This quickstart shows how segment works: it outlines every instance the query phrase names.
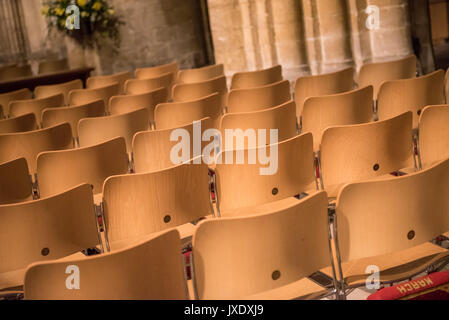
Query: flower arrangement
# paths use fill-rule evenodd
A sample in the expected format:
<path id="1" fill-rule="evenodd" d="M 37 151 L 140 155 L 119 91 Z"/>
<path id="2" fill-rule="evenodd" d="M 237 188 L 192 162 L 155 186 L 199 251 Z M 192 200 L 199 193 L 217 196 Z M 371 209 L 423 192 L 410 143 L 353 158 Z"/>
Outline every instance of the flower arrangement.
<path id="1" fill-rule="evenodd" d="M 49 0 L 44 1 L 41 12 L 46 18 L 48 26 L 49 32 L 55 29 L 66 34 L 77 42 L 84 48 L 93 48 L 95 44 L 100 48 L 103 40 L 111 40 L 115 47 L 120 47 L 120 40 L 119 26 L 125 24 L 115 12 L 113 7 L 109 5 L 107 0 Z M 71 19 L 73 25 L 75 23 L 73 15 L 73 11 L 66 12 L 66 8 L 72 5 L 76 5 L 79 10 L 79 29 L 74 28 L 70 29 L 66 27 L 67 19 Z"/>

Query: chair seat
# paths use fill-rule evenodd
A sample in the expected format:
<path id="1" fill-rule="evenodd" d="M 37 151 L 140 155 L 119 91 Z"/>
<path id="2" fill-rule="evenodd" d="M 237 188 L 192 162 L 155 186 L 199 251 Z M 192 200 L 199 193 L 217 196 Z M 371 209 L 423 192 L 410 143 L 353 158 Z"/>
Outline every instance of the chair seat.
<path id="1" fill-rule="evenodd" d="M 287 285 L 274 289 L 256 294 L 248 296 L 243 298 L 243 300 L 286 300 L 303 299 L 308 300 L 317 299 L 323 296 L 328 292 L 326 289 L 307 278 L 303 278 L 303 279 Z"/>
<path id="2" fill-rule="evenodd" d="M 0 296 L 12 291 L 19 292 L 23 291 L 23 284 L 24 278 L 27 268 L 16 270 L 4 273 L 0 273 Z M 78 252 L 71 255 L 57 260 L 60 261 L 64 261 L 74 259 L 80 259 L 86 256 L 82 252 Z"/>
<path id="3" fill-rule="evenodd" d="M 443 258 L 449 259 L 449 250 L 443 248 L 428 242 L 421 245 L 402 251 L 376 257 L 371 257 L 342 263 L 343 275 L 348 286 L 354 286 L 365 285 L 367 277 L 371 275 L 366 273 L 367 266 L 377 266 L 380 271 L 380 281 L 384 282 L 401 281 L 415 276 L 423 271 L 429 266 L 437 262 Z M 320 270 L 328 275 L 332 277 L 332 272 L 330 267 Z"/>

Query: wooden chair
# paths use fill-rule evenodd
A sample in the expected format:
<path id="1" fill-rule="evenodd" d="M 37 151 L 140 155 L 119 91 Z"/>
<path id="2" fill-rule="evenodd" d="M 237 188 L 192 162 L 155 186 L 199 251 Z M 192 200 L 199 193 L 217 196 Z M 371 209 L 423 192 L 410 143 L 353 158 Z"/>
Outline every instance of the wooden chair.
<path id="1" fill-rule="evenodd" d="M 171 230 L 152 237 L 143 242 L 128 248 L 113 253 L 96 256 L 91 258 L 67 261 L 55 261 L 32 264 L 27 270 L 25 277 L 24 294 L 26 299 L 49 300 L 135 300 L 177 300 L 188 299 L 183 267 L 180 256 L 181 248 L 179 233 L 175 230 Z M 68 276 L 66 270 L 73 265 L 77 266 L 80 273 L 80 290 L 68 290 L 65 284 Z"/>
<path id="2" fill-rule="evenodd" d="M 22 65 L 16 66 L 18 65 L 7 67 L 8 68 L 3 68 L 0 73 L 0 81 L 7 81 L 16 79 L 20 78 L 31 77 L 33 74 L 31 67 L 29 64 L 24 64 L 26 65 Z"/>
<path id="3" fill-rule="evenodd" d="M 298 120 L 301 116 L 303 111 L 304 102 L 309 98 L 312 97 L 336 94 L 354 90 L 354 68 L 347 68 L 336 72 L 318 75 L 305 76 L 297 79 L 294 86 L 294 97 L 297 108 L 297 114 Z"/>
<path id="4" fill-rule="evenodd" d="M 113 96 L 120 95 L 120 86 L 117 82 L 116 84 L 111 85 L 93 89 L 88 89 L 74 90 L 70 91 L 69 96 L 69 105 L 80 105 L 85 104 L 96 101 L 100 99 L 104 101 L 106 107 L 106 111 L 109 112 L 109 99 Z"/>
<path id="5" fill-rule="evenodd" d="M 323 189 L 327 191 L 329 197 L 335 197 L 343 184 L 363 180 L 375 178 L 406 168 L 414 167 L 414 159 L 412 133 L 412 115 L 410 111 L 388 120 L 365 124 L 329 127 L 325 130 L 322 137 L 320 152 L 321 172 L 321 181 Z"/>
<path id="6" fill-rule="evenodd" d="M 68 70 L 70 69 L 69 64 L 67 59 L 62 59 L 58 60 L 50 60 L 42 61 L 39 63 L 38 70 L 38 74 L 47 74 L 59 72 Z"/>
<path id="7" fill-rule="evenodd" d="M 101 117 L 106 115 L 105 106 L 103 100 L 98 100 L 96 101 L 76 106 L 71 106 L 67 107 L 44 109 L 42 116 L 42 124 L 43 128 L 45 128 L 66 122 L 70 124 L 72 131 L 72 135 L 74 139 L 78 139 L 78 123 L 81 119 L 95 117 Z"/>
<path id="8" fill-rule="evenodd" d="M 449 105 L 442 105 L 438 106 L 429 106 L 423 109 L 420 117 L 419 126 L 419 152 L 421 165 L 423 168 L 427 168 L 437 162 L 449 158 Z"/>
<path id="9" fill-rule="evenodd" d="M 135 71 L 135 78 L 140 79 L 145 79 L 158 77 L 165 74 L 170 73 L 174 75 L 173 81 L 175 81 L 179 71 L 179 67 L 176 61 L 168 64 L 151 67 L 143 68 L 137 68 Z"/>
<path id="10" fill-rule="evenodd" d="M 448 103 L 449 105 L 449 68 L 446 72 L 445 79 L 445 95 L 446 103 Z M 1 105 L 1 101 L 0 99 L 0 103 Z M 1 98 L 1 94 L 0 96 Z"/>
<path id="11" fill-rule="evenodd" d="M 90 77 L 86 80 L 86 88 L 89 89 L 101 88 L 102 87 L 115 84 L 115 83 L 119 83 L 120 87 L 120 94 L 124 93 L 124 85 L 127 80 L 132 79 L 132 73 L 128 71 L 126 72 L 122 72 L 111 75 L 94 76 Z"/>
<path id="12" fill-rule="evenodd" d="M 282 73 L 282 68 L 280 65 L 276 65 L 276 66 L 269 68 L 261 70 L 244 72 L 235 73 L 232 77 L 231 82 L 231 89 L 245 89 L 263 86 L 268 84 L 272 84 L 283 80 Z"/>
<path id="13" fill-rule="evenodd" d="M 232 218 L 213 219 L 200 222 L 193 236 L 193 275 L 197 298 L 207 300 L 228 299 L 265 300 L 280 300 L 304 298 L 317 298 L 318 294 L 323 295 L 327 290 L 306 278 L 323 267 L 331 265 L 329 249 L 327 199 L 325 192 L 321 192 L 280 210 L 271 210 L 255 216 Z"/>
<path id="14" fill-rule="evenodd" d="M 13 160 L 23 156 L 27 161 L 31 175 L 34 175 L 36 171 L 36 158 L 39 153 L 45 151 L 69 149 L 73 147 L 72 133 L 69 123 L 65 123 L 60 125 L 44 129 L 34 131 L 17 133 L 4 134 L 0 135 L 0 163 Z"/>
<path id="15" fill-rule="evenodd" d="M 245 141 L 232 137 L 232 140 L 226 141 L 226 130 L 241 130 L 244 132 L 248 130 L 253 131 L 257 134 L 259 129 L 265 129 L 267 134 L 265 144 L 270 144 L 270 130 L 278 130 L 278 141 L 282 141 L 293 137 L 298 134 L 297 125 L 295 114 L 295 103 L 291 101 L 279 106 L 255 112 L 235 113 L 229 113 L 222 116 L 219 127 L 222 135 L 223 145 L 226 149 L 240 148 L 239 143 L 246 148 L 258 146 L 259 142 L 256 143 L 245 139 Z"/>
<path id="16" fill-rule="evenodd" d="M 360 69 L 357 81 L 359 87 L 363 87 L 372 85 L 374 89 L 374 100 L 377 100 L 380 87 L 385 82 L 393 80 L 416 78 L 416 71 L 417 60 L 415 55 L 411 55 L 398 60 L 364 64 Z"/>
<path id="17" fill-rule="evenodd" d="M 208 80 L 199 82 L 186 84 L 177 84 L 173 87 L 173 91 L 172 96 L 174 102 L 187 102 L 198 99 L 203 98 L 210 95 L 214 93 L 219 93 L 221 100 L 221 107 L 224 109 L 226 105 L 227 94 L 228 90 L 227 88 L 226 77 L 222 76 Z"/>
<path id="18" fill-rule="evenodd" d="M 111 250 L 118 248 L 122 245 L 156 232 L 184 225 L 210 215 L 212 211 L 209 200 L 209 184 L 208 167 L 205 163 L 197 164 L 186 163 L 178 166 L 163 170 L 146 173 L 115 176 L 108 178 L 105 182 L 103 188 L 103 202 L 107 237 Z M 192 234 L 185 234 L 180 230 L 182 239 Z"/>
<path id="19" fill-rule="evenodd" d="M 0 181 L 2 182 L 0 185 L 0 205 L 28 201 L 33 199 L 32 188 L 32 181 L 29 172 L 27 162 L 25 158 L 18 158 L 18 159 L 3 163 L 0 164 Z"/>
<path id="20" fill-rule="evenodd" d="M 97 230 L 97 224 L 92 195 L 91 186 L 84 184 L 61 194 L 48 198 L 16 204 L 0 205 L 0 289 L 16 287 L 23 285 L 24 277 L 27 266 L 32 262 L 60 259 L 78 253 L 78 256 L 83 256 L 79 251 L 95 247 L 101 243 Z M 20 239 L 20 241 L 11 241 L 14 239 Z"/>
<path id="21" fill-rule="evenodd" d="M 413 112 L 413 127 L 417 129 L 419 117 L 423 108 L 429 105 L 435 105 L 444 104 L 444 73 L 441 69 L 430 74 L 420 77 L 412 79 L 395 80 L 383 83 L 380 89 L 378 99 L 378 115 L 380 120 L 384 120 L 398 115 L 409 110 Z"/>
<path id="22" fill-rule="evenodd" d="M 147 108 L 149 112 L 149 120 L 151 124 L 154 124 L 154 109 L 159 103 L 163 103 L 168 101 L 168 92 L 167 88 L 160 88 L 154 90 L 139 94 L 123 95 L 111 97 L 109 104 L 110 114 L 114 115 L 126 113 L 139 109 L 143 108 Z"/>
<path id="23" fill-rule="evenodd" d="M 214 120 L 217 120 L 221 114 L 222 109 L 221 104 L 221 98 L 217 92 L 208 96 L 187 102 L 162 103 L 157 105 L 154 112 L 155 125 L 156 129 L 164 129 L 175 128 L 209 117 Z"/>
<path id="24" fill-rule="evenodd" d="M 217 65 L 212 65 L 200 68 L 180 70 L 178 76 L 177 82 L 183 84 L 199 82 L 209 80 L 217 77 L 224 76 L 224 68 L 223 64 L 215 64 Z"/>
<path id="25" fill-rule="evenodd" d="M 341 191 L 338 197 L 336 206 L 337 234 L 336 243 L 342 263 L 342 273 L 346 289 L 350 287 L 365 286 L 368 275 L 367 266 L 373 265 L 378 267 L 380 272 L 379 277 L 380 284 L 385 283 L 399 282 L 413 277 L 424 271 L 431 265 L 438 265 L 441 260 L 448 262 L 449 251 L 429 242 L 449 229 L 449 197 L 449 159 L 424 171 L 414 173 L 398 178 L 362 182 L 346 185 Z"/>
<path id="26" fill-rule="evenodd" d="M 273 107 L 278 106 L 291 100 L 290 85 L 288 79 L 280 82 L 259 87 L 247 89 L 235 89 L 230 91 L 228 95 L 227 108 L 227 112 L 231 113 L 250 112 L 258 111 Z"/>
<path id="27" fill-rule="evenodd" d="M 169 129 L 166 129 L 140 132 L 136 133 L 133 139 L 133 149 L 134 171 L 137 173 L 141 173 L 161 170 L 178 165 L 172 162 L 171 155 L 174 147 L 179 144 L 179 140 L 172 141 L 171 136 L 174 131 L 174 127 Z M 194 124 L 189 124 L 178 128 L 177 129 L 185 130 L 188 134 L 190 146 L 188 155 L 181 155 L 182 157 L 186 156 L 189 160 L 194 157 L 194 139 L 197 138 L 194 131 Z M 213 122 L 210 118 L 200 119 L 201 130 L 198 133 L 200 134 L 199 138 L 201 139 L 205 131 L 213 127 L 214 120 Z M 204 147 L 210 142 L 202 141 L 201 150 L 204 150 Z"/>
<path id="28" fill-rule="evenodd" d="M 167 73 L 154 78 L 138 79 L 130 79 L 125 82 L 125 94 L 128 95 L 142 94 L 159 89 L 164 88 L 168 91 L 168 99 L 171 99 L 171 92 L 173 84 L 174 74 L 172 73 Z"/>
<path id="29" fill-rule="evenodd" d="M 332 95 L 313 97 L 309 98 L 305 101 L 302 113 L 302 132 L 312 132 L 314 139 L 314 151 L 318 151 L 321 143 L 321 139 L 323 132 L 327 127 L 334 126 L 349 125 L 365 123 L 373 121 L 374 113 L 374 109 L 372 97 L 373 91 L 373 87 L 369 86 L 364 88 L 344 93 Z"/>
<path id="30" fill-rule="evenodd" d="M 22 89 L 14 91 L 0 94 L 0 106 L 2 107 L 4 116 L 7 117 L 9 116 L 9 103 L 13 101 L 20 100 L 25 100 L 32 99 L 32 92 L 28 89 Z"/>
<path id="31" fill-rule="evenodd" d="M 53 96 L 38 99 L 20 100 L 10 102 L 9 108 L 11 117 L 16 117 L 30 113 L 34 113 L 39 126 L 42 122 L 42 114 L 44 109 L 49 108 L 55 108 L 65 106 L 63 94 L 58 94 Z"/>
<path id="32" fill-rule="evenodd" d="M 36 130 L 38 128 L 35 115 L 34 113 L 29 113 L 24 115 L 8 119 L 0 120 L 0 134 L 24 132 Z"/>
<path id="33" fill-rule="evenodd" d="M 128 173 L 128 157 L 124 138 L 120 137 L 101 144 L 90 147 L 69 150 L 44 152 L 39 154 L 37 158 L 37 176 L 39 188 L 39 193 L 41 197 L 46 197 L 60 193 L 76 186 L 82 183 L 87 183 L 91 185 L 95 197 L 102 192 L 103 182 L 110 176 Z"/>
<path id="34" fill-rule="evenodd" d="M 104 117 L 90 118 L 81 119 L 78 124 L 79 143 L 80 147 L 86 147 L 95 145 L 117 137 L 123 137 L 126 142 L 127 152 L 132 153 L 132 139 L 135 133 L 141 131 L 145 131 L 149 129 L 149 120 L 148 109 L 140 109 L 135 111 L 123 114 Z"/>
<path id="35" fill-rule="evenodd" d="M 44 98 L 58 94 L 64 94 L 65 104 L 68 105 L 69 103 L 69 91 L 83 89 L 83 82 L 79 79 L 55 85 L 49 85 L 37 86 L 34 91 L 35 98 Z"/>
<path id="36" fill-rule="evenodd" d="M 220 152 L 217 156 L 217 163 L 215 167 L 216 179 L 217 207 L 218 211 L 221 216 L 237 215 L 247 212 L 247 208 L 259 206 L 316 191 L 317 187 L 315 178 L 312 134 L 308 133 L 268 146 L 263 146 L 242 151 L 229 150 Z M 267 156 L 273 152 L 277 152 L 277 156 L 269 160 L 273 163 L 262 163 L 259 155 L 262 154 Z M 273 169 L 270 175 L 262 173 L 262 168 L 266 170 Z M 257 153 L 257 161 L 251 163 L 250 156 L 255 157 Z M 236 159 L 240 152 L 241 158 L 240 162 Z"/>

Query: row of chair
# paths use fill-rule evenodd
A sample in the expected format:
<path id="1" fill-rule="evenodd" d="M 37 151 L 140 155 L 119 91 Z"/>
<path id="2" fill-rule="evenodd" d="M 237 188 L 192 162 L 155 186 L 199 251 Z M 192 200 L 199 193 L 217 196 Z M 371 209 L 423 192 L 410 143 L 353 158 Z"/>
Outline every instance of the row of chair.
<path id="1" fill-rule="evenodd" d="M 447 196 L 449 189 L 449 160 L 445 160 L 425 170 L 402 177 L 346 184 L 338 196 L 335 211 L 329 211 L 326 192 L 320 192 L 282 208 L 266 210 L 255 215 L 207 220 L 200 222 L 193 235 L 191 262 L 192 280 L 187 280 L 181 254 L 182 243 L 178 231 L 172 229 L 151 235 L 116 251 L 88 258 L 64 257 L 83 248 L 98 245 L 94 215 L 92 211 L 92 194 L 88 185 L 82 185 L 57 196 L 29 203 L 10 206 L 0 206 L 0 215 L 6 223 L 0 223 L 0 244 L 8 243 L 8 250 L 0 252 L 4 261 L 0 273 L 30 265 L 21 274 L 26 299 L 268 299 L 287 299 L 329 297 L 343 298 L 349 289 L 365 285 L 369 272 L 368 267 L 374 265 L 380 269 L 379 283 L 399 282 L 414 276 L 433 266 L 435 271 L 449 263 L 449 251 L 430 242 L 449 230 L 449 204 Z M 326 286 L 317 284 L 312 276 L 317 272 L 328 277 L 330 283 Z M 167 190 L 168 194 L 177 205 L 181 200 L 177 193 L 187 191 L 192 196 L 191 190 Z M 21 242 L 10 243 L 7 238 L 21 236 Z M 136 198 L 126 198 L 124 206 L 130 207 Z M 151 194 L 162 195 L 150 182 Z M 70 278 L 77 291 L 67 285 L 68 276 L 77 275 Z M 140 226 L 136 224 L 135 231 L 140 231 Z M 143 192 L 134 188 L 131 192 Z"/>

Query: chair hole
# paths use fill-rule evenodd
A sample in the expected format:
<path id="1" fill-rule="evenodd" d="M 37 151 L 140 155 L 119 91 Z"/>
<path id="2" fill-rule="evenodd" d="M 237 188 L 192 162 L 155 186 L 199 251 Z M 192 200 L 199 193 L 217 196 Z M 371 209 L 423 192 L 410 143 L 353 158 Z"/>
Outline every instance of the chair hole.
<path id="1" fill-rule="evenodd" d="M 281 274 L 279 270 L 275 270 L 272 274 L 272 278 L 274 281 L 278 280 L 281 276 Z"/>
<path id="2" fill-rule="evenodd" d="M 422 110 L 418 110 L 417 112 L 418 116 L 420 116 L 422 112 Z"/>
<path id="3" fill-rule="evenodd" d="M 278 188 L 273 188 L 272 191 L 272 195 L 277 195 L 279 191 Z"/>
<path id="4" fill-rule="evenodd" d="M 407 238 L 410 240 L 414 239 L 415 237 L 415 232 L 416 231 L 412 230 L 408 232 Z"/>
<path id="5" fill-rule="evenodd" d="M 171 216 L 170 215 L 166 215 L 164 218 L 164 222 L 167 223 L 169 223 L 171 220 Z"/>
<path id="6" fill-rule="evenodd" d="M 41 255 L 44 256 L 48 256 L 50 251 L 49 248 L 43 248 L 41 251 Z"/>
<path id="7" fill-rule="evenodd" d="M 375 164 L 373 167 L 374 172 L 375 171 L 378 171 L 380 169 L 380 165 L 379 164 Z"/>

